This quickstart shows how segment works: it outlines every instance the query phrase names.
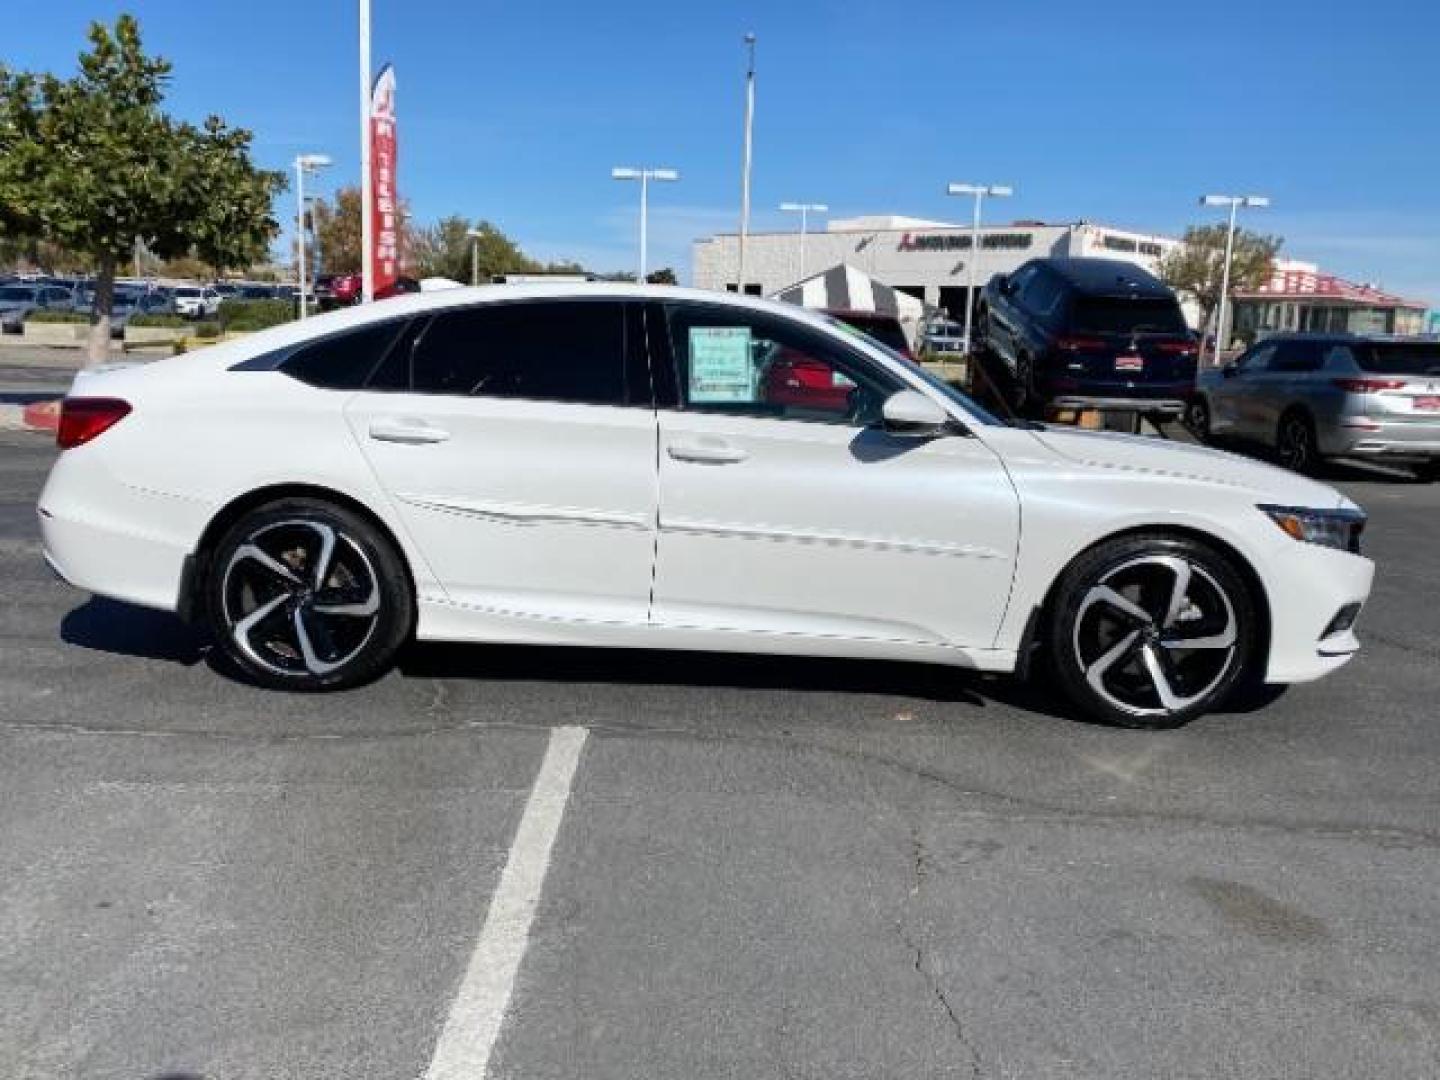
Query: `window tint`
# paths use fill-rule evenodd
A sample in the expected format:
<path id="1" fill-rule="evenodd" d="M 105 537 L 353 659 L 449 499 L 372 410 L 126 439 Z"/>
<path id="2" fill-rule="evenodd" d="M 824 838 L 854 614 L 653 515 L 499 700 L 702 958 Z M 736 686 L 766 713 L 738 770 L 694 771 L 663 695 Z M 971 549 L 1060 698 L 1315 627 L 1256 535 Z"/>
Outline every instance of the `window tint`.
<path id="1" fill-rule="evenodd" d="M 1029 311 L 1039 319 L 1048 320 L 1053 316 L 1064 294 L 1063 287 L 1051 274 L 1038 269 L 1030 278 L 1022 293 L 1022 300 Z"/>
<path id="2" fill-rule="evenodd" d="M 615 301 L 579 301 L 500 303 L 444 312 L 433 317 L 410 351 L 408 387 L 416 392 L 618 405 L 628 404 L 625 356 L 624 305 Z M 392 364 L 377 374 L 381 385 L 390 385 L 395 376 Z"/>
<path id="3" fill-rule="evenodd" d="M 1355 350 L 1356 358 L 1361 368 L 1368 372 L 1401 375 L 1440 375 L 1440 342 L 1378 342 L 1356 345 Z"/>
<path id="4" fill-rule="evenodd" d="M 1280 373 L 1301 373 L 1319 370 L 1323 357 L 1323 349 L 1320 343 L 1308 341 L 1287 341 L 1281 343 L 1269 367 L 1270 371 Z"/>
<path id="5" fill-rule="evenodd" d="M 1122 296 L 1083 296 L 1078 298 L 1074 306 L 1074 329 L 1082 332 L 1127 334 L 1140 333 L 1186 334 L 1187 328 L 1178 304 L 1172 299 L 1165 298 Z"/>
<path id="6" fill-rule="evenodd" d="M 864 313 L 848 312 L 834 317 L 841 323 L 868 336 L 891 349 L 904 355 L 910 351 L 910 346 L 901 324 L 897 318 L 883 315 L 872 315 Z"/>
<path id="7" fill-rule="evenodd" d="M 1238 361 L 1239 368 L 1248 374 L 1252 374 L 1269 370 L 1271 361 L 1276 352 L 1276 345 L 1270 344 L 1258 347 Z"/>
<path id="8" fill-rule="evenodd" d="M 409 320 L 395 320 L 370 325 L 331 336 L 302 347 L 291 355 L 282 366 L 282 370 L 294 377 L 313 386 L 331 389 L 357 389 L 364 385 L 370 374 L 384 358 Z"/>
<path id="9" fill-rule="evenodd" d="M 781 419 L 838 423 L 864 427 L 879 420 L 882 401 L 901 386 L 883 371 L 816 330 L 767 314 L 719 307 L 669 305 L 666 312 L 684 407 L 691 410 Z"/>

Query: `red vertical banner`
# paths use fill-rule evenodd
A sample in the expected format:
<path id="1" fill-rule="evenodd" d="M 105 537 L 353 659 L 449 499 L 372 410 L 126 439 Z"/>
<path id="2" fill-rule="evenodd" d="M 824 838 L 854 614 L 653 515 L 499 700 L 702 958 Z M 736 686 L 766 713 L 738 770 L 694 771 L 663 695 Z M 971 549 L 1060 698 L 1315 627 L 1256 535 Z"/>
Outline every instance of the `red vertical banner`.
<path id="1" fill-rule="evenodd" d="M 373 258 L 372 269 L 375 296 L 383 296 L 396 283 L 400 272 L 399 204 L 396 177 L 397 153 L 397 130 L 395 112 L 395 78 L 393 66 L 386 64 L 373 83 L 370 103 L 371 173 L 373 190 L 372 213 Z"/>

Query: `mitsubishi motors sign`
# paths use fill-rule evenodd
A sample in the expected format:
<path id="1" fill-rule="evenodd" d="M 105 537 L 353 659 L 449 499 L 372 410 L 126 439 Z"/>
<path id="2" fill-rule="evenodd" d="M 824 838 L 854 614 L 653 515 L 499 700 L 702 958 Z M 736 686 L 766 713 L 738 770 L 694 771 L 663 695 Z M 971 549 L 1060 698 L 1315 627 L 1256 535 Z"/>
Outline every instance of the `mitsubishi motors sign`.
<path id="1" fill-rule="evenodd" d="M 375 295 L 381 295 L 397 282 L 400 268 L 398 199 L 396 174 L 397 154 L 397 129 L 395 111 L 395 78 L 393 66 L 386 64 L 373 83 L 370 103 L 371 169 L 373 195 L 371 224 L 373 238 L 372 270 Z"/>

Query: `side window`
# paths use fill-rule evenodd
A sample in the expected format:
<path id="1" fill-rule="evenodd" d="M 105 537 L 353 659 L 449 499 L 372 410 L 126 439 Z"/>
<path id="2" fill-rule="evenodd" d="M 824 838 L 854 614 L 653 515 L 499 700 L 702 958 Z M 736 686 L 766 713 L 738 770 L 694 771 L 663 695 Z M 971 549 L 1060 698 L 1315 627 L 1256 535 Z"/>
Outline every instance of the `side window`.
<path id="1" fill-rule="evenodd" d="M 1022 300 L 1026 308 L 1040 320 L 1049 321 L 1053 316 L 1063 295 L 1063 287 L 1051 274 L 1043 271 L 1033 273 L 1023 291 Z"/>
<path id="2" fill-rule="evenodd" d="M 667 305 L 668 324 L 683 406 L 689 410 L 779 419 L 867 426 L 879 419 L 882 402 L 901 386 L 879 367 L 817 330 L 762 313 L 722 307 Z"/>
<path id="3" fill-rule="evenodd" d="M 1280 373 L 1305 373 L 1319 370 L 1322 358 L 1322 350 L 1319 343 L 1311 341 L 1288 341 L 1281 343 L 1269 367 L 1270 371 Z"/>
<path id="4" fill-rule="evenodd" d="M 328 389 L 357 389 L 363 386 L 370 375 L 385 358 L 409 320 L 392 320 L 371 324 L 324 338 L 302 347 L 293 353 L 281 367 L 284 372 L 310 385 Z"/>
<path id="5" fill-rule="evenodd" d="M 1333 371 L 1353 371 L 1357 366 L 1357 361 L 1354 353 L 1348 345 L 1335 345 L 1326 350 L 1324 368 Z"/>
<path id="6" fill-rule="evenodd" d="M 625 307 L 616 301 L 559 300 L 491 304 L 442 312 L 434 316 L 410 349 L 408 386 L 413 392 L 615 405 L 629 404 L 625 355 Z M 390 365 L 386 365 L 384 383 L 391 384 Z"/>
<path id="7" fill-rule="evenodd" d="M 1248 374 L 1255 374 L 1271 370 L 1271 362 L 1276 353 L 1276 345 L 1263 345 L 1256 348 L 1238 362 L 1239 369 Z"/>
<path id="8" fill-rule="evenodd" d="M 1008 278 L 1009 294 L 1013 297 L 1019 297 L 1025 292 L 1038 269 L 1034 263 L 1023 266 Z"/>

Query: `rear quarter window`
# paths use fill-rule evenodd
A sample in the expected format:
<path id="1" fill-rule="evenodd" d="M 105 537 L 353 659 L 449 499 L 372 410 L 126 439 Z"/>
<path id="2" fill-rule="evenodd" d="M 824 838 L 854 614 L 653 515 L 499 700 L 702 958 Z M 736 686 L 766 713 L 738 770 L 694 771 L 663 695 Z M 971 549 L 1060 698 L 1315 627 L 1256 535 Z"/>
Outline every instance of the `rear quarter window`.
<path id="1" fill-rule="evenodd" d="M 1440 375 L 1440 342 L 1374 342 L 1354 345 L 1352 349 L 1358 364 L 1362 370 L 1373 373 L 1415 376 Z"/>
<path id="2" fill-rule="evenodd" d="M 285 373 L 307 384 L 321 388 L 351 390 L 363 387 L 370 375 L 385 359 L 409 320 L 394 320 L 369 325 L 330 336 L 300 347 L 280 367 Z"/>

